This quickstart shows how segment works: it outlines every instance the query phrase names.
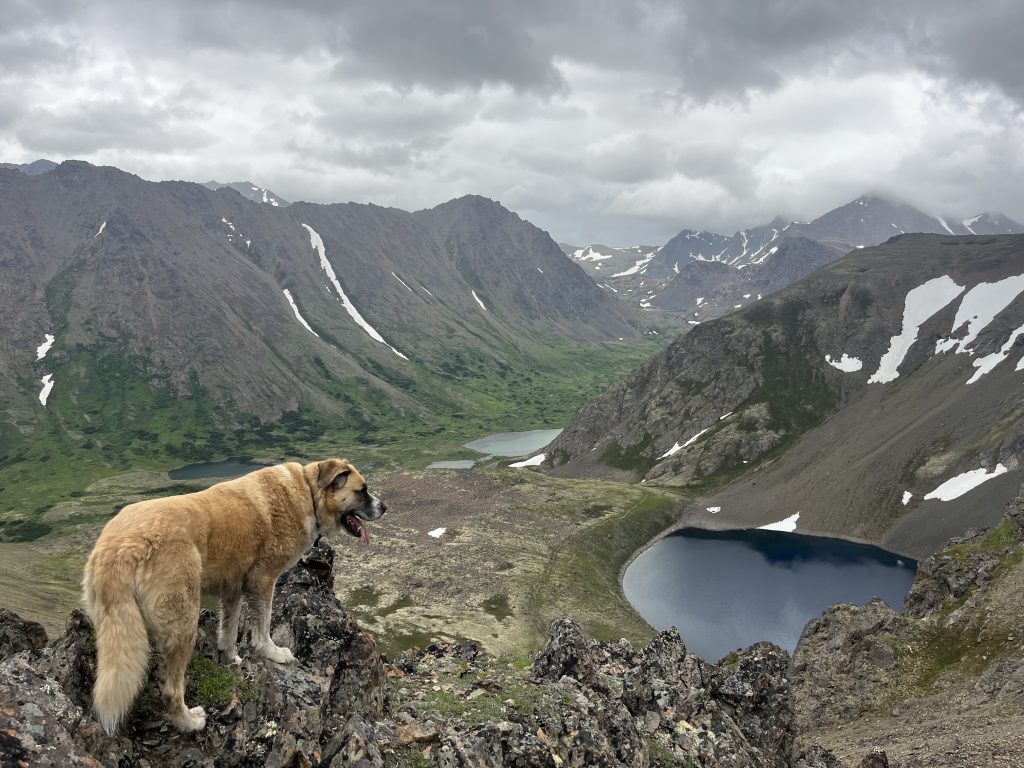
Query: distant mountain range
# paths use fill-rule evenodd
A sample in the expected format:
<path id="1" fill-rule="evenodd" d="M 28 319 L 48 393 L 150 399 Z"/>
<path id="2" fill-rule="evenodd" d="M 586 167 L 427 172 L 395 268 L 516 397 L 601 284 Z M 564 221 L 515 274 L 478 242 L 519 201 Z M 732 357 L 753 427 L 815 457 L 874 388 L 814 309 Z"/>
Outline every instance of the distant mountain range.
<path id="1" fill-rule="evenodd" d="M 1024 226 L 999 213 L 988 212 L 969 217 L 945 217 L 928 215 L 907 204 L 872 196 L 862 196 L 809 222 L 788 222 L 779 217 L 769 223 L 727 236 L 708 231 L 684 229 L 661 247 L 645 246 L 617 249 L 601 245 L 578 247 L 561 244 L 563 252 L 586 269 L 601 286 L 642 309 L 684 312 L 692 325 L 727 314 L 796 281 L 854 249 L 879 244 L 902 233 L 930 233 L 951 235 L 1024 233 Z"/>
<path id="2" fill-rule="evenodd" d="M 267 204 L 276 207 L 288 207 L 290 203 L 266 188 L 260 187 L 247 181 L 223 183 L 212 180 L 203 184 L 207 189 L 215 190 L 226 188 L 231 188 L 238 192 L 244 197 L 254 202 Z"/>
<path id="3" fill-rule="evenodd" d="M 0 169 L 0 301 L 6 314 L 0 337 L 0 487 L 28 489 L 28 482 L 4 482 L 4 475 L 84 451 L 110 466 L 133 466 L 171 455 L 197 459 L 243 449 L 246 442 L 299 448 L 320 433 L 367 443 L 440 435 L 464 421 L 543 427 L 567 417 L 585 389 L 606 383 L 654 349 L 592 344 L 636 340 L 643 336 L 637 314 L 598 286 L 542 231 L 492 200 L 470 195 L 418 213 L 372 205 L 265 202 L 263 190 L 178 182 L 151 183 L 119 170 L 70 160 L 39 174 Z M 279 427 L 284 437 L 260 439 Z"/>
<path id="4" fill-rule="evenodd" d="M 682 335 L 670 347 L 578 411 L 546 453 L 555 474 L 622 479 L 689 488 L 703 498 L 700 517 L 708 524 L 759 525 L 787 521 L 800 531 L 869 539 L 915 555 L 927 554 L 970 527 L 994 524 L 1002 504 L 1016 495 L 1024 473 L 1024 415 L 1019 394 L 1024 383 L 1024 235 L 913 235 L 899 235 L 880 246 L 858 249 L 786 289 Z"/>

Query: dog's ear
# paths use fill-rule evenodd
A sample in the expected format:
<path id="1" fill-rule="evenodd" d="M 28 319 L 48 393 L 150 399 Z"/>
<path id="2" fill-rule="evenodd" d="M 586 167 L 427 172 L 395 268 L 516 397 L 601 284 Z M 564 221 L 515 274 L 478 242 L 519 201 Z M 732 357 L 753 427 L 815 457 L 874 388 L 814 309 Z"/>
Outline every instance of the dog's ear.
<path id="1" fill-rule="evenodd" d="M 318 463 L 317 476 L 317 484 L 320 489 L 324 489 L 332 485 L 343 487 L 351 470 L 351 466 L 346 460 L 330 459 Z"/>

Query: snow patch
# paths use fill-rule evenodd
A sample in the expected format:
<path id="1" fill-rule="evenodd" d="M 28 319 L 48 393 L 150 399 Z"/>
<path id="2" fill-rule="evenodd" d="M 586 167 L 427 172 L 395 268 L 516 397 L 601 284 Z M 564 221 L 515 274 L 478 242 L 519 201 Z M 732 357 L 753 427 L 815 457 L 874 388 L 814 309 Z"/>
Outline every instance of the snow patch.
<path id="1" fill-rule="evenodd" d="M 613 258 L 613 254 L 603 254 L 595 250 L 590 246 L 572 252 L 571 256 L 574 260 L 582 262 L 587 261 L 592 261 L 594 262 Z"/>
<path id="2" fill-rule="evenodd" d="M 711 506 L 706 508 L 707 511 L 712 514 L 716 514 L 721 511 L 722 508 L 719 506 Z"/>
<path id="3" fill-rule="evenodd" d="M 411 292 L 413 292 L 410 286 L 403 281 L 393 270 L 391 273 L 404 287 Z"/>
<path id="4" fill-rule="evenodd" d="M 518 462 L 512 463 L 508 465 L 511 468 L 519 468 L 537 466 L 542 465 L 546 457 L 546 453 L 542 453 L 532 457 Z"/>
<path id="5" fill-rule="evenodd" d="M 695 442 L 699 438 L 708 431 L 709 431 L 710 427 L 702 430 L 697 433 L 686 441 L 681 447 L 683 448 L 687 447 Z"/>
<path id="6" fill-rule="evenodd" d="M 678 451 L 691 445 L 711 428 L 709 427 L 700 431 L 681 444 L 677 442 L 670 449 L 657 458 L 660 460 L 671 456 L 678 452 Z"/>
<path id="7" fill-rule="evenodd" d="M 1009 471 L 1003 464 L 999 463 L 991 473 L 982 468 L 965 472 L 948 480 L 923 497 L 925 500 L 936 499 L 943 501 L 948 501 L 958 498 L 983 483 Z"/>
<path id="8" fill-rule="evenodd" d="M 909 503 L 913 496 L 912 492 L 904 491 L 902 498 L 902 503 L 905 507 Z"/>
<path id="9" fill-rule="evenodd" d="M 385 345 L 400 358 L 408 360 L 406 356 L 385 341 L 381 335 L 365 320 L 343 290 L 337 278 L 334 270 L 327 258 L 323 241 L 321 237 L 312 227 L 304 223 L 300 225 L 307 230 L 310 236 L 311 247 L 316 250 L 319 256 L 321 266 L 336 290 L 345 309 L 351 318 L 374 340 Z"/>
<path id="10" fill-rule="evenodd" d="M 444 527 L 439 527 L 428 532 L 428 536 L 439 539 L 444 535 L 447 529 Z"/>
<path id="11" fill-rule="evenodd" d="M 733 414 L 733 412 L 729 412 L 719 417 L 719 421 L 723 420 L 727 418 Z"/>
<path id="12" fill-rule="evenodd" d="M 969 384 L 974 383 L 993 369 L 1008 356 L 1018 337 L 1024 334 L 1024 324 L 1012 332 L 1008 339 L 998 351 L 979 359 L 973 360 L 973 365 L 978 369 L 974 374 L 966 383 Z"/>
<path id="13" fill-rule="evenodd" d="M 44 334 L 44 342 L 37 347 L 37 361 L 44 359 L 44 358 L 55 341 L 55 337 L 51 334 Z"/>
<path id="14" fill-rule="evenodd" d="M 536 267 L 537 271 L 541 274 L 544 274 L 543 270 L 540 267 Z"/>
<path id="15" fill-rule="evenodd" d="M 947 351 L 955 347 L 956 353 L 970 352 L 968 347 L 983 329 L 1024 290 L 1024 275 L 1009 277 L 993 283 L 980 283 L 969 290 L 964 296 L 957 311 L 950 334 L 952 335 L 966 323 L 968 333 L 960 340 L 949 338 L 936 343 L 936 353 Z"/>
<path id="16" fill-rule="evenodd" d="M 759 529 L 764 530 L 791 532 L 795 531 L 800 515 L 799 511 L 793 515 L 777 522 L 760 526 Z"/>
<path id="17" fill-rule="evenodd" d="M 832 359 L 831 355 L 826 355 L 825 359 L 828 364 L 837 369 L 844 372 L 855 372 L 861 370 L 863 364 L 861 360 L 855 357 L 851 357 L 844 353 L 841 358 L 836 360 Z"/>
<path id="18" fill-rule="evenodd" d="M 936 217 L 941 226 L 951 235 L 955 235 L 955 233 L 950 227 L 944 218 L 940 216 L 941 217 Z"/>
<path id="19" fill-rule="evenodd" d="M 107 220 L 104 220 L 101 224 L 98 230 L 94 235 L 94 239 L 103 233 L 107 224 Z"/>
<path id="20" fill-rule="evenodd" d="M 657 458 L 660 460 L 671 456 L 678 452 L 682 448 L 682 444 L 675 442 L 671 448 Z"/>
<path id="21" fill-rule="evenodd" d="M 981 220 L 983 213 L 978 215 L 967 219 L 962 220 L 961 222 L 966 229 L 972 234 L 978 234 L 972 229 L 972 225 L 976 223 L 980 218 Z"/>
<path id="22" fill-rule="evenodd" d="M 868 383 L 886 383 L 899 377 L 898 369 L 912 345 L 916 341 L 920 325 L 950 302 L 964 291 L 964 287 L 958 285 L 948 276 L 944 275 L 926 282 L 908 292 L 906 299 L 901 333 L 891 338 L 889 347 L 879 362 L 879 369 L 869 378 Z"/>
<path id="23" fill-rule="evenodd" d="M 482 301 L 477 295 L 474 290 L 470 290 L 473 297 L 479 305 L 484 311 L 488 311 L 486 307 Z"/>
<path id="24" fill-rule="evenodd" d="M 319 336 L 309 325 L 301 315 L 297 306 L 289 290 L 287 289 L 283 289 L 283 293 L 290 305 L 297 319 L 303 327 L 315 336 L 319 338 Z"/>
<path id="25" fill-rule="evenodd" d="M 612 275 L 612 277 L 620 277 L 627 276 L 639 273 L 653 260 L 656 255 L 656 252 L 652 252 L 641 259 L 635 262 L 634 266 L 622 272 Z"/>
<path id="26" fill-rule="evenodd" d="M 39 399 L 43 407 L 45 407 L 49 396 L 55 382 L 54 381 L 51 374 L 47 374 L 42 377 L 41 382 L 44 386 L 39 395 Z"/>

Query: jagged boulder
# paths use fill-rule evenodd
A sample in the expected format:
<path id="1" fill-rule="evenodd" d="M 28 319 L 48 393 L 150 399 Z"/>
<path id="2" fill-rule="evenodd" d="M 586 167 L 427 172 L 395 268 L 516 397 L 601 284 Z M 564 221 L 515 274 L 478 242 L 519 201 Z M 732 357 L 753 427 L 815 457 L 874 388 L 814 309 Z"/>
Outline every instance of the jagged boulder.
<path id="1" fill-rule="evenodd" d="M 203 611 L 195 656 L 189 669 L 187 700 L 205 705 L 208 723 L 200 733 L 180 734 L 163 720 L 152 676 L 116 738 L 109 738 L 91 716 L 89 698 L 95 671 L 95 639 L 87 615 L 73 611 L 63 635 L 43 649 L 23 649 L 0 663 L 0 765 L 153 767 L 157 766 L 303 766 L 383 768 L 390 765 L 427 763 L 445 768 L 625 766 L 631 768 L 679 764 L 741 768 L 836 768 L 826 752 L 812 748 L 795 758 L 796 735 L 788 678 L 789 654 L 766 642 L 732 654 L 719 665 L 707 664 L 688 652 L 675 629 L 660 634 L 645 648 L 635 651 L 628 642 L 591 642 L 575 622 L 562 618 L 553 624 L 546 645 L 528 668 L 506 657 L 491 658 L 471 642 L 437 643 L 405 652 L 392 663 L 383 663 L 371 638 L 359 630 L 332 592 L 333 551 L 323 547 L 314 550 L 281 579 L 275 597 L 272 633 L 277 642 L 291 646 L 299 663 L 284 666 L 246 657 L 238 670 L 216 665 L 215 616 Z"/>
<path id="2" fill-rule="evenodd" d="M 158 765 L 225 766 L 284 766 L 317 764 L 329 745 L 333 757 L 366 753 L 359 717 L 379 715 L 383 702 L 384 680 L 383 666 L 372 639 L 351 619 L 331 590 L 334 552 L 328 546 L 315 547 L 278 582 L 271 630 L 277 641 L 291 644 L 299 663 L 281 666 L 247 654 L 237 672 L 215 664 L 215 617 L 207 611 L 201 616 L 197 652 L 189 669 L 187 698 L 206 706 L 207 728 L 192 734 L 178 734 L 161 717 L 155 670 L 116 738 L 108 738 L 90 714 L 89 698 L 95 671 L 95 638 L 87 615 L 74 610 L 63 635 L 34 658 L 25 650 L 0 663 L 0 755 L 11 765 L 153 766 Z"/>
<path id="3" fill-rule="evenodd" d="M 992 532 L 971 530 L 963 536 L 952 539 L 947 546 L 919 563 L 917 575 L 904 601 L 904 615 L 914 618 L 921 618 L 940 606 L 949 598 L 958 601 L 988 583 L 1006 551 L 1002 548 L 987 546 L 987 540 L 992 538 Z M 1008 503 L 1003 510 L 1004 518 L 1000 527 L 1004 528 L 1008 542 L 1024 542 L 1024 499 L 1018 498 Z"/>
<path id="4" fill-rule="evenodd" d="M 867 709 L 879 699 L 889 682 L 888 672 L 893 669 L 896 659 L 892 639 L 905 620 L 881 599 L 876 598 L 861 607 L 844 604 L 832 607 L 805 626 L 792 659 L 791 675 L 795 692 L 794 703 L 796 712 L 801 721 L 827 725 L 849 721 Z"/>
<path id="5" fill-rule="evenodd" d="M 46 645 L 48 639 L 44 628 L 36 622 L 24 619 L 5 608 L 0 608 L 0 660 L 21 651 L 39 651 Z"/>

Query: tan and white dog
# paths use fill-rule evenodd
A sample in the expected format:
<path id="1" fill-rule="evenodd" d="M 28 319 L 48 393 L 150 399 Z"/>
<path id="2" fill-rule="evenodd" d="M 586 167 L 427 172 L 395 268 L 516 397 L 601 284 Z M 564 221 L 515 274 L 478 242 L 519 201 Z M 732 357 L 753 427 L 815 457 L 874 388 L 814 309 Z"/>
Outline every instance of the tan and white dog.
<path id="1" fill-rule="evenodd" d="M 113 734 L 144 683 L 148 672 L 150 644 L 163 656 L 163 698 L 169 718 L 180 730 L 199 730 L 206 724 L 202 707 L 185 708 L 183 678 L 195 644 L 201 592 L 221 598 L 218 646 L 222 663 L 234 663 L 242 596 L 247 597 L 255 622 L 253 637 L 256 651 L 278 664 L 295 661 L 290 649 L 276 645 L 268 635 L 275 582 L 321 536 L 343 530 L 369 541 L 362 521 L 379 519 L 387 506 L 369 493 L 363 476 L 347 460 L 331 459 L 307 464 L 289 463 L 274 466 L 189 494 L 144 501 L 126 506 L 106 524 L 84 568 L 84 600 L 97 632 L 98 668 L 93 692 L 96 714 L 108 733 Z"/>

